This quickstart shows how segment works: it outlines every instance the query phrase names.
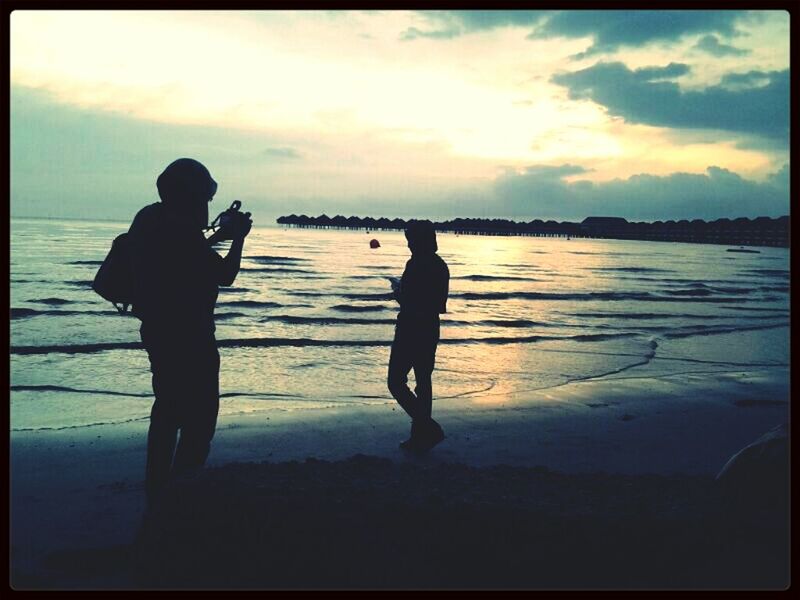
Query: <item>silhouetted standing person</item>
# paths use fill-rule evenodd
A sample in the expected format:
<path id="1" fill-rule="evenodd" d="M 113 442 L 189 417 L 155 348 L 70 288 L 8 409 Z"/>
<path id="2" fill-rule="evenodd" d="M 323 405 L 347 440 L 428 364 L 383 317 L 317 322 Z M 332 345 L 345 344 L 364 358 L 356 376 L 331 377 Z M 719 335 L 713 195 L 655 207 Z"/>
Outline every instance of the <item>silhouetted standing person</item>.
<path id="1" fill-rule="evenodd" d="M 133 312 L 141 321 L 140 334 L 150 360 L 155 401 L 152 408 L 148 435 L 145 486 L 149 505 L 172 477 L 203 466 L 207 458 L 215 429 L 219 405 L 219 355 L 215 338 L 214 310 L 220 285 L 227 286 L 232 284 L 239 270 L 244 240 L 252 224 L 248 214 L 241 214 L 206 240 L 202 230 L 208 225 L 208 205 L 216 192 L 217 185 L 206 168 L 195 160 L 182 158 L 172 162 L 156 180 L 161 202 L 148 205 L 138 212 L 129 230 L 129 237 L 134 280 Z M 224 258 L 211 248 L 214 242 L 230 238 L 232 242 L 228 255 Z"/>
<path id="2" fill-rule="evenodd" d="M 409 221 L 405 233 L 412 256 L 408 261 L 399 284 L 395 289 L 395 298 L 400 305 L 390 357 L 388 373 L 388 388 L 393 396 L 412 419 L 410 438 L 400 444 L 402 448 L 420 452 L 428 451 L 445 438 L 442 428 L 432 417 L 432 375 L 440 331 L 439 313 L 445 313 L 449 286 L 449 271 L 447 265 L 436 253 L 438 249 L 434 227 L 430 221 Z M 413 367 L 416 382 L 415 393 L 408 388 L 408 374 Z"/>

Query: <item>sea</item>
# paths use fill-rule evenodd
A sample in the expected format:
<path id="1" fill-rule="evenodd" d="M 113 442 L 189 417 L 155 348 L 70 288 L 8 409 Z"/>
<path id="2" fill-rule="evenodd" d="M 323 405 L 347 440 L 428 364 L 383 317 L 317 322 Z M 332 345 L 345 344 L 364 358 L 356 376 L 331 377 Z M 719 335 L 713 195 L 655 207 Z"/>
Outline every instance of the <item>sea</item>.
<path id="1" fill-rule="evenodd" d="M 613 378 L 653 378 L 685 373 L 709 374 L 789 366 L 789 250 L 784 248 L 741 248 L 718 245 L 599 239 L 438 234 L 439 253 L 449 266 L 451 280 L 434 375 L 434 401 L 461 397 L 465 407 L 501 407 L 540 391 L 575 382 Z M 232 287 L 221 288 L 215 317 L 221 357 L 221 417 L 264 411 L 289 411 L 393 403 L 386 386 L 387 366 L 398 306 L 391 297 L 389 277 L 400 276 L 410 255 L 402 232 L 289 228 L 276 225 L 255 227 L 247 238 L 240 273 Z M 10 229 L 10 414 L 12 431 L 76 428 L 147 420 L 153 399 L 147 354 L 139 345 L 139 320 L 122 314 L 92 291 L 91 282 L 113 239 L 129 227 L 124 223 L 12 218 Z"/>

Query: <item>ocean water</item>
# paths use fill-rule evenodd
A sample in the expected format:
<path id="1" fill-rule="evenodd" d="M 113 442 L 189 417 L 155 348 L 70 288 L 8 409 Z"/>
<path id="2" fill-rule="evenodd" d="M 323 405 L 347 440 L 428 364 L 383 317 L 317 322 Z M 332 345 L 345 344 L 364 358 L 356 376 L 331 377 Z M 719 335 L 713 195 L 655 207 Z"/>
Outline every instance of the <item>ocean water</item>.
<path id="1" fill-rule="evenodd" d="M 789 339 L 789 252 L 780 248 L 758 248 L 758 253 L 728 252 L 726 246 L 630 241 L 438 234 L 440 253 L 451 269 L 450 294 L 434 376 L 434 399 L 461 397 L 468 406 L 502 405 L 529 392 L 580 380 L 787 366 Z M 254 228 L 247 240 L 241 272 L 232 288 L 221 288 L 217 308 L 217 332 L 221 356 L 221 416 L 242 413 L 392 402 L 384 381 L 398 305 L 390 298 L 388 276 L 400 276 L 409 255 L 402 232 L 293 229 L 274 226 Z M 128 228 L 122 223 L 14 219 L 11 223 L 11 430 L 55 429 L 148 419 L 152 396 L 148 359 L 138 344 L 138 320 L 120 315 L 91 290 L 91 282 L 114 237 Z M 378 250 L 368 247 L 372 237 L 381 241 Z"/>

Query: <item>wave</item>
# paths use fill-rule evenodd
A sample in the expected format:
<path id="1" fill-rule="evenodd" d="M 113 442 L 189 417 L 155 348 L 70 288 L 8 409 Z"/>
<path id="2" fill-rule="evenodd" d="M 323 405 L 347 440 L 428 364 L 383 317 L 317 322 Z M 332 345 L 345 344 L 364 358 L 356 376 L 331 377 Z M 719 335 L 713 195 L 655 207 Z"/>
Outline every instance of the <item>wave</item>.
<path id="1" fill-rule="evenodd" d="M 30 299 L 26 302 L 32 303 L 52 305 L 55 306 L 76 303 L 73 301 L 55 297 L 47 297 L 49 298 L 34 299 Z"/>
<path id="2" fill-rule="evenodd" d="M 79 280 L 77 281 L 66 281 L 62 283 L 73 287 L 86 288 L 91 288 L 94 280 Z"/>
<path id="3" fill-rule="evenodd" d="M 509 320 L 487 319 L 488 320 L 472 321 L 449 321 L 443 320 L 442 323 L 447 324 L 461 324 L 487 326 L 513 328 L 547 327 L 555 327 L 559 325 L 551 323 L 545 323 L 532 321 L 523 319 Z"/>
<path id="4" fill-rule="evenodd" d="M 453 277 L 452 279 L 462 279 L 474 281 L 533 281 L 535 282 L 542 281 L 541 279 L 513 276 L 504 276 L 482 275 L 474 274 L 476 275 L 470 275 Z"/>
<path id="5" fill-rule="evenodd" d="M 307 262 L 311 262 L 310 259 L 292 257 L 263 255 L 261 256 L 246 256 L 244 259 L 264 264 L 293 264 Z"/>
<path id="6" fill-rule="evenodd" d="M 265 267 L 251 268 L 243 267 L 239 269 L 241 272 L 264 273 L 299 273 L 314 274 L 314 271 L 306 269 L 302 269 L 287 267 L 277 267 L 273 268 Z"/>
<path id="7" fill-rule="evenodd" d="M 626 320 L 633 319 L 637 320 L 664 319 L 697 319 L 701 320 L 724 319 L 740 319 L 744 318 L 757 319 L 769 319 L 774 318 L 779 315 L 728 315 L 712 314 L 714 315 L 702 314 L 672 313 L 615 313 L 590 312 L 586 313 L 559 313 L 563 315 L 584 318 L 597 318 Z M 742 308 L 742 310 L 747 310 L 747 308 Z"/>
<path id="8" fill-rule="evenodd" d="M 673 295 L 688 296 L 709 296 L 713 293 L 710 289 L 706 288 L 690 288 L 692 289 L 674 290 L 662 290 L 662 293 Z"/>
<path id="9" fill-rule="evenodd" d="M 699 281 L 693 279 L 661 277 L 643 276 L 620 276 L 618 275 L 613 278 L 616 280 L 621 280 L 641 282 L 654 282 L 667 284 L 684 285 L 688 287 L 713 287 L 709 284 L 736 285 L 748 284 L 757 285 L 761 282 L 755 281 L 749 281 L 738 279 L 734 280 L 730 279 L 706 279 Z"/>
<path id="10" fill-rule="evenodd" d="M 274 321 L 290 324 L 329 325 L 343 324 L 366 325 L 392 325 L 396 324 L 396 318 L 388 318 L 328 317 L 317 317 L 286 315 L 277 315 L 263 318 L 259 321 L 266 323 Z M 554 327 L 560 326 L 552 323 L 543 323 L 523 319 L 511 320 L 503 320 L 491 319 L 471 321 L 441 319 L 441 324 L 448 326 L 479 326 L 513 328 Z"/>
<path id="11" fill-rule="evenodd" d="M 504 300 L 513 299 L 536 300 L 563 300 L 584 301 L 588 300 L 621 301 L 628 300 L 666 302 L 717 302 L 722 303 L 747 301 L 741 298 L 729 298 L 721 296 L 709 297 L 688 297 L 658 296 L 648 292 L 603 292 L 569 293 L 525 292 L 488 292 L 480 293 L 467 292 L 450 294 L 450 298 L 460 298 L 468 300 Z"/>
<path id="12" fill-rule="evenodd" d="M 257 291 L 250 288 L 236 287 L 231 287 L 219 286 L 219 293 L 244 293 Z"/>
<path id="13" fill-rule="evenodd" d="M 392 342 L 388 339 L 374 340 L 322 340 L 307 338 L 232 338 L 218 340 L 217 345 L 221 348 L 297 347 L 381 347 L 390 346 Z M 586 334 L 570 336 L 539 336 L 460 338 L 441 339 L 439 344 L 502 344 L 533 343 L 541 341 L 563 341 L 594 342 L 639 336 L 634 332 L 605 334 Z M 37 355 L 54 353 L 83 354 L 114 350 L 142 349 L 142 344 L 138 342 L 113 342 L 107 343 L 72 345 L 29 346 L 12 346 L 9 353 L 13 355 Z"/>
<path id="14" fill-rule="evenodd" d="M 727 310 L 747 311 L 762 312 L 767 312 L 784 314 L 788 314 L 788 310 L 784 309 L 773 308 L 763 307 L 742 307 L 734 306 L 732 307 L 726 307 Z"/>
<path id="15" fill-rule="evenodd" d="M 639 256 L 635 253 L 623 252 L 598 252 L 576 251 L 565 251 L 565 253 L 579 255 L 586 255 L 609 256 Z M 650 255 L 655 254 L 654 252 Z"/>
<path id="16" fill-rule="evenodd" d="M 670 290 L 661 290 L 661 293 L 666 293 L 672 295 L 682 295 L 703 296 L 707 296 L 718 293 L 733 294 L 738 294 L 743 295 L 750 294 L 753 290 L 748 288 L 734 287 L 715 287 L 699 284 L 690 289 Z M 768 291 L 778 291 L 773 288 Z"/>
<path id="17" fill-rule="evenodd" d="M 714 292 L 718 293 L 735 294 L 749 294 L 752 290 L 748 288 L 734 287 L 728 287 L 712 286 L 710 289 Z"/>
<path id="18" fill-rule="evenodd" d="M 330 324 L 379 325 L 396 323 L 396 318 L 378 318 L 314 317 L 287 315 L 276 315 L 259 319 L 259 322 L 267 323 L 273 321 L 291 324 L 314 324 L 325 325 Z M 43 316 L 51 317 L 85 315 L 90 316 L 121 316 L 116 310 L 41 310 L 25 308 L 10 308 L 10 314 L 12 320 Z M 544 327 L 557 327 L 557 324 L 537 322 L 523 319 L 511 320 L 490 319 L 471 321 L 442 319 L 441 324 L 451 326 L 477 326 L 519 328 Z M 218 304 L 227 306 L 268 307 L 273 308 L 308 305 L 285 305 L 277 303 L 253 301 L 234 301 L 229 303 L 223 302 Z M 330 308 L 344 312 L 374 312 L 386 310 L 384 307 L 339 305 Z M 214 315 L 215 321 L 222 321 L 240 318 L 247 318 L 253 316 L 240 312 L 221 312 Z M 774 318 L 769 316 L 763 316 L 759 318 Z M 133 316 L 129 312 L 126 316 Z"/>
<path id="19" fill-rule="evenodd" d="M 389 307 L 380 305 L 369 306 L 365 306 L 351 305 L 343 304 L 345 305 L 335 305 L 330 307 L 330 310 L 334 310 L 342 312 L 350 312 L 354 313 L 367 312 L 376 312 L 381 311 L 390 310 Z"/>
<path id="20" fill-rule="evenodd" d="M 26 391 L 45 392 L 52 391 L 59 392 L 108 395 L 132 397 L 152 397 L 153 394 L 143 393 L 123 392 L 104 390 L 87 389 L 73 388 L 64 386 L 52 385 L 10 385 L 10 391 Z"/>
<path id="21" fill-rule="evenodd" d="M 263 318 L 259 321 L 267 323 L 273 321 L 291 324 L 331 325 L 342 324 L 364 325 L 381 324 L 395 324 L 396 319 L 381 319 L 334 317 L 314 317 L 283 315 L 276 315 Z"/>
<path id="22" fill-rule="evenodd" d="M 112 350 L 138 349 L 142 348 L 141 342 L 109 342 L 107 343 L 97 343 L 91 344 L 69 345 L 35 346 L 11 346 L 10 350 L 10 354 L 15 355 L 34 355 L 55 353 L 78 354 L 83 354 L 100 352 Z"/>
<path id="23" fill-rule="evenodd" d="M 150 415 L 142 417 L 135 417 L 127 419 L 107 421 L 103 421 L 64 426 L 60 427 L 39 427 L 17 428 L 12 428 L 13 432 L 46 431 L 62 431 L 107 425 L 118 425 L 126 423 L 149 420 Z"/>
<path id="24" fill-rule="evenodd" d="M 533 266 L 529 264 L 509 263 L 499 263 L 495 266 L 500 267 L 515 268 L 524 269 L 529 271 L 552 272 L 556 272 L 551 270 Z M 455 263 L 448 262 L 448 264 L 453 264 Z"/>
<path id="25" fill-rule="evenodd" d="M 395 296 L 390 292 L 388 293 L 383 293 L 367 294 L 363 293 L 359 294 L 339 294 L 339 296 L 354 301 L 377 302 L 393 301 Z"/>
<path id="26" fill-rule="evenodd" d="M 674 272 L 673 270 L 647 267 L 595 267 L 593 268 L 588 268 L 588 270 L 606 271 L 613 272 L 647 273 Z"/>
<path id="27" fill-rule="evenodd" d="M 622 333 L 596 334 L 582 334 L 570 336 L 537 336 L 503 337 L 461 338 L 441 339 L 440 344 L 500 344 L 533 343 L 543 341 L 560 341 L 593 342 L 606 341 L 624 338 L 638 337 L 640 335 L 632 331 Z"/>
<path id="28" fill-rule="evenodd" d="M 99 310 L 90 311 L 86 310 L 42 310 L 23 308 L 11 308 L 10 311 L 12 320 L 42 316 L 50 316 L 54 317 L 83 315 L 96 316 L 120 316 L 119 311 Z M 122 316 L 133 316 L 129 312 Z"/>
<path id="29" fill-rule="evenodd" d="M 98 266 L 103 264 L 103 260 L 75 260 L 77 261 L 72 261 L 65 264 L 78 265 L 94 265 Z"/>
<path id="30" fill-rule="evenodd" d="M 217 313 L 214 315 L 215 321 L 220 321 L 232 319 L 242 317 L 246 317 L 245 313 L 233 312 L 227 312 L 223 313 Z"/>
<path id="31" fill-rule="evenodd" d="M 698 330 L 669 333 L 664 334 L 664 337 L 673 339 L 698 336 L 734 333 L 744 331 L 748 331 L 765 330 L 789 326 L 788 322 L 777 323 L 765 325 L 737 327 L 733 328 L 726 328 L 722 327 L 716 328 L 712 327 L 702 328 L 698 328 Z"/>
<path id="32" fill-rule="evenodd" d="M 385 293 L 375 293 L 371 294 L 367 293 L 345 293 L 325 292 L 303 291 L 294 291 L 287 289 L 285 292 L 291 295 L 303 297 L 338 297 L 361 301 L 384 301 L 393 299 L 393 295 L 391 292 Z"/>
<path id="33" fill-rule="evenodd" d="M 388 339 L 374 340 L 322 340 L 307 338 L 244 338 L 242 339 L 222 339 L 217 342 L 219 348 L 260 348 L 283 347 L 383 347 L 390 346 L 392 342 Z M 642 338 L 641 334 L 636 332 L 617 332 L 617 333 L 583 334 L 568 336 L 546 336 L 542 335 L 511 337 L 445 338 L 440 340 L 439 344 L 450 345 L 486 344 L 491 345 L 521 344 L 554 341 L 588 343 L 614 340 L 637 337 Z M 55 353 L 84 354 L 115 350 L 126 350 L 141 349 L 142 345 L 137 342 L 115 342 L 95 344 L 36 346 L 11 346 L 10 355 L 39 355 Z M 662 334 L 666 338 L 682 338 L 788 327 L 788 322 L 756 326 L 707 328 Z"/>
<path id="34" fill-rule="evenodd" d="M 229 301 L 218 302 L 216 306 L 241 307 L 264 308 L 276 308 L 285 307 L 290 305 L 267 301 L 245 300 L 233 300 Z"/>
<path id="35" fill-rule="evenodd" d="M 759 268 L 757 269 L 751 269 L 745 270 L 745 272 L 764 277 L 771 277 L 790 278 L 790 271 L 783 269 L 767 269 Z"/>
<path id="36" fill-rule="evenodd" d="M 119 392 L 121 391 L 75 388 L 56 385 L 12 385 L 9 390 L 14 391 L 51 392 L 76 393 L 96 395 L 106 395 L 141 398 L 152 398 L 154 393 Z M 273 392 L 233 391 L 218 394 L 220 398 L 230 398 L 243 396 L 252 397 L 281 398 L 303 398 L 303 396 Z"/>

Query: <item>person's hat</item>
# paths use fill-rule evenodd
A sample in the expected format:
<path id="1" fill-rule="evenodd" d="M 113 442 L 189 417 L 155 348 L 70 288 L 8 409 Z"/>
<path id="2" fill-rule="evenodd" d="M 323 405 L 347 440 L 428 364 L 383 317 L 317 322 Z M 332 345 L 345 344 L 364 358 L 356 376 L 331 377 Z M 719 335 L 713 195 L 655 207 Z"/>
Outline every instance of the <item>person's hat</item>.
<path id="1" fill-rule="evenodd" d="M 209 201 L 215 194 L 217 190 L 217 184 L 211 176 L 207 168 L 198 161 L 188 158 L 181 158 L 170 163 L 157 179 L 156 183 L 159 195 L 162 201 L 166 203 L 183 204 Z"/>

